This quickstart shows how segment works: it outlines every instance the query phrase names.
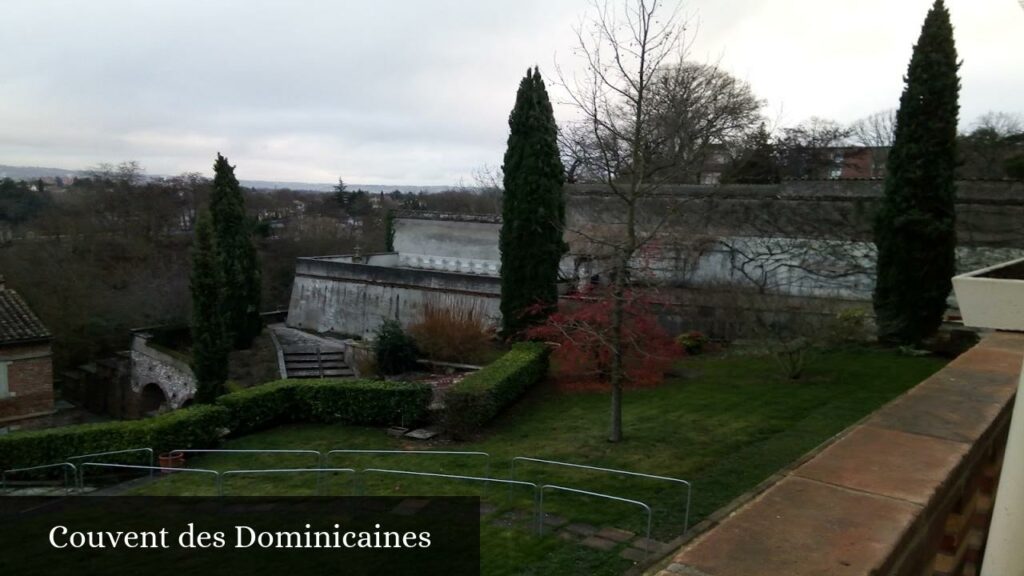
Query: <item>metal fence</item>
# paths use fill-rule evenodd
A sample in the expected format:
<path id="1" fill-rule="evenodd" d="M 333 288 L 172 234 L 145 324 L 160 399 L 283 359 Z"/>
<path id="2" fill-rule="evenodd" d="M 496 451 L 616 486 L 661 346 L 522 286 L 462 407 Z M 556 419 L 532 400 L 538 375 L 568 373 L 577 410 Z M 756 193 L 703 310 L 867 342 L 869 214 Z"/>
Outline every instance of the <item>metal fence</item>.
<path id="1" fill-rule="evenodd" d="M 634 505 L 641 507 L 645 510 L 647 515 L 646 530 L 646 537 L 644 549 L 645 554 L 644 559 L 648 557 L 651 534 L 652 522 L 652 511 L 649 505 L 642 502 L 638 501 L 600 493 L 554 485 L 542 485 L 540 491 L 538 509 L 538 534 L 543 535 L 544 503 L 543 497 L 545 489 L 561 491 L 594 497 L 602 498 Z"/>
<path id="2" fill-rule="evenodd" d="M 316 462 L 316 467 L 323 467 L 324 463 L 324 456 L 320 451 L 299 449 L 267 449 L 263 450 L 259 449 L 178 449 L 170 451 L 169 455 L 202 454 L 252 455 L 276 454 L 281 455 L 287 454 L 300 455 L 306 455 L 314 457 Z"/>
<path id="3" fill-rule="evenodd" d="M 79 489 L 81 490 L 84 486 L 85 472 L 87 468 L 109 468 L 125 470 L 144 470 L 148 471 L 151 477 L 156 471 L 167 473 L 194 473 L 214 476 L 214 487 L 217 494 L 220 494 L 220 473 L 214 470 L 193 468 L 179 468 L 152 466 L 128 465 L 121 464 L 103 463 L 86 462 L 79 465 Z"/>
<path id="4" fill-rule="evenodd" d="M 4 470 L 0 475 L 0 489 L 7 491 L 9 474 L 10 475 L 46 470 L 61 469 L 63 472 L 63 482 L 65 490 L 65 494 L 70 494 L 73 489 L 77 486 L 77 469 L 73 464 L 66 462 L 60 463 L 22 468 Z M 68 469 L 71 471 L 71 481 L 69 484 Z"/>
<path id="5" fill-rule="evenodd" d="M 282 474 L 316 474 L 315 489 L 315 495 L 323 495 L 323 485 L 322 478 L 325 473 L 350 473 L 355 475 L 357 471 L 350 468 L 319 468 L 289 469 L 272 469 L 250 470 L 229 470 L 220 473 L 219 482 L 219 495 L 225 495 L 225 483 L 229 478 L 238 476 L 253 475 Z M 358 485 L 355 492 L 359 492 Z"/>
<path id="6" fill-rule="evenodd" d="M 399 470 L 370 468 L 359 470 L 359 474 L 372 473 L 438 478 L 458 480 L 462 481 L 479 482 L 490 484 L 505 484 L 511 487 L 516 486 L 533 487 L 533 509 L 530 513 L 536 517 L 537 504 L 539 496 L 539 488 L 537 484 L 530 482 L 484 477 L 479 477 L 422 472 L 418 472 Z"/>
<path id="7" fill-rule="evenodd" d="M 586 465 L 521 456 L 517 456 L 512 459 L 510 466 L 510 478 L 516 479 L 516 462 L 530 462 L 553 466 L 557 466 L 594 471 L 598 472 L 629 476 L 673 483 L 682 485 L 686 488 L 684 504 L 684 534 L 688 529 L 688 525 L 690 509 L 692 487 L 690 481 L 669 477 L 601 467 Z"/>
<path id="8" fill-rule="evenodd" d="M 483 458 L 485 462 L 485 477 L 491 477 L 490 454 L 486 452 L 474 451 L 445 451 L 423 450 L 374 450 L 352 449 L 337 449 L 327 452 L 324 458 L 324 464 L 329 463 L 332 456 L 345 454 L 352 455 L 384 455 L 407 456 L 411 455 L 422 456 L 454 456 Z"/>
<path id="9" fill-rule="evenodd" d="M 325 453 L 314 450 L 290 449 L 181 449 L 170 451 L 171 455 L 200 454 L 241 455 L 293 455 L 307 457 L 315 462 L 315 467 L 299 468 L 281 468 L 237 469 L 222 471 L 200 468 L 168 467 L 154 466 L 154 453 L 150 447 L 71 456 L 66 462 L 33 467 L 5 470 L 0 477 L 0 486 L 6 489 L 10 475 L 46 470 L 63 469 L 65 493 L 70 495 L 77 486 L 79 494 L 83 491 L 87 469 L 134 470 L 147 472 L 152 477 L 156 472 L 197 474 L 211 477 L 216 495 L 225 495 L 225 481 L 235 477 L 270 475 L 314 475 L 314 492 L 322 496 L 324 474 L 350 474 L 353 481 L 355 494 L 363 494 L 365 490 L 364 476 L 378 474 L 481 483 L 487 486 L 496 484 L 509 486 L 509 500 L 513 487 L 530 488 L 532 495 L 531 525 L 535 526 L 537 534 L 542 535 L 544 530 L 544 491 L 557 491 L 610 500 L 642 508 L 646 513 L 646 539 L 650 542 L 653 519 L 651 506 L 639 500 L 555 484 L 546 484 L 517 479 L 517 463 L 529 463 L 631 477 L 671 483 L 685 488 L 685 495 L 683 531 L 688 531 L 692 488 L 691 483 L 682 479 L 609 468 L 521 456 L 514 457 L 510 463 L 510 478 L 491 478 L 490 453 L 477 451 L 335 449 Z M 478 476 L 425 472 L 383 468 L 329 467 L 330 461 L 343 455 L 364 456 L 409 456 L 475 458 L 484 461 L 484 476 Z M 136 465 L 82 460 L 104 458 L 140 453 L 148 459 L 149 465 Z M 645 559 L 650 552 L 645 545 Z"/>

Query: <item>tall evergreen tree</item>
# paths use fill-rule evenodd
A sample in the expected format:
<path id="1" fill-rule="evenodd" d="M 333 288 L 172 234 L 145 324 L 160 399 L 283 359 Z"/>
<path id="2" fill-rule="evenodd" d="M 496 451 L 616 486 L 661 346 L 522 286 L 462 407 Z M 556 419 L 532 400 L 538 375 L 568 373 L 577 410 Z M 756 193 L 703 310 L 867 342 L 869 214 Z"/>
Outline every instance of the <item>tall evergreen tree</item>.
<path id="1" fill-rule="evenodd" d="M 192 300 L 192 366 L 197 385 L 195 400 L 200 403 L 211 403 L 224 392 L 224 384 L 228 375 L 228 356 L 230 344 L 225 330 L 224 313 L 224 284 L 214 239 L 210 215 L 205 211 L 199 215 L 195 230 L 195 244 L 193 249 L 190 285 Z"/>
<path id="2" fill-rule="evenodd" d="M 510 337 L 544 316 L 557 305 L 557 279 L 559 262 L 565 250 L 562 234 L 565 216 L 564 200 L 562 192 L 565 177 L 557 143 L 557 129 L 550 100 L 538 69 L 528 70 L 519 86 L 515 105 L 509 117 L 510 132 L 503 167 L 504 176 L 503 223 L 500 235 L 503 332 Z"/>
<path id="3" fill-rule="evenodd" d="M 955 174 L 959 81 L 957 56 L 949 14 L 942 0 L 936 0 L 926 18 L 910 62 L 897 116 L 894 143 L 889 155 L 884 197 L 873 229 L 878 252 L 877 277 L 874 299 L 879 338 L 888 343 L 916 344 L 935 333 L 941 323 L 955 268 Z"/>
<path id="4" fill-rule="evenodd" d="M 214 168 L 215 173 L 210 200 L 214 234 L 224 286 L 224 302 L 226 329 L 234 346 L 238 348 L 248 348 L 261 329 L 259 313 L 261 291 L 259 263 L 251 238 L 251 230 L 245 214 L 244 199 L 233 168 L 223 156 L 218 153 Z"/>

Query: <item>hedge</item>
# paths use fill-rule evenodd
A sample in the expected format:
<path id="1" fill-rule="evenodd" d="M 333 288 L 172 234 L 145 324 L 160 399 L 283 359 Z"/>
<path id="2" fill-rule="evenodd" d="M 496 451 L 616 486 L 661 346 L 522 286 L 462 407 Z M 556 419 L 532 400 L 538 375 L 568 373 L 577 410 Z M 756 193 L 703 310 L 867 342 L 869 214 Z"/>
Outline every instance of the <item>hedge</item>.
<path id="1" fill-rule="evenodd" d="M 167 413 L 143 420 L 106 422 L 62 427 L 36 431 L 31 431 L 0 436 L 0 469 L 32 466 L 65 461 L 68 457 L 93 453 L 149 447 L 158 453 L 176 449 L 212 445 L 216 443 L 227 420 L 228 410 L 219 406 L 196 406 Z"/>
<path id="2" fill-rule="evenodd" d="M 219 397 L 216 403 L 229 409 L 230 414 L 229 427 L 233 434 L 242 434 L 288 422 L 303 421 L 332 423 L 339 422 L 361 425 L 383 425 L 403 423 L 407 424 L 423 421 L 432 393 L 431 385 L 424 383 L 389 382 L 363 380 L 323 380 L 283 380 L 262 385 Z"/>
<path id="3" fill-rule="evenodd" d="M 151 446 L 156 453 L 215 445 L 225 433 L 239 435 L 293 421 L 338 422 L 365 425 L 410 424 L 424 420 L 432 392 L 430 384 L 357 380 L 281 380 L 220 396 L 214 405 L 196 406 L 177 410 L 144 420 L 120 421 L 62 427 L 0 436 L 0 469 L 18 468 L 66 461 L 70 456 Z"/>
<path id="4" fill-rule="evenodd" d="M 424 420 L 432 395 L 431 384 L 405 382 L 325 380 L 313 385 L 298 387 L 297 395 L 309 419 L 318 422 L 341 422 L 360 425 L 382 425 L 395 424 L 410 425 Z"/>
<path id="5" fill-rule="evenodd" d="M 445 397 L 445 423 L 450 433 L 457 437 L 465 437 L 480 429 L 523 394 L 526 390 L 546 376 L 548 369 L 548 349 L 541 343 L 519 343 L 495 362 L 472 374 L 447 390 Z"/>

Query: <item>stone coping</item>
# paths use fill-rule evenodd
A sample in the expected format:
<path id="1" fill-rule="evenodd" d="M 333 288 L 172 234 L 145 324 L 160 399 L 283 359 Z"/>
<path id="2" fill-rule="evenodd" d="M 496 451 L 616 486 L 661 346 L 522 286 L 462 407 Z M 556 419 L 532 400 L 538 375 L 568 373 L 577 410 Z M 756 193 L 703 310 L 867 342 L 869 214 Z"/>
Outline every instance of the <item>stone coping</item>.
<path id="1" fill-rule="evenodd" d="M 993 333 L 938 372 L 849 429 L 829 446 L 778 477 L 776 482 L 707 531 L 683 546 L 658 576 L 754 576 L 782 574 L 793 576 L 829 574 L 855 576 L 899 572 L 914 563 L 912 557 L 922 544 L 922 518 L 931 517 L 957 497 L 959 481 L 985 457 L 991 444 L 1007 428 L 1024 356 L 1024 334 Z"/>

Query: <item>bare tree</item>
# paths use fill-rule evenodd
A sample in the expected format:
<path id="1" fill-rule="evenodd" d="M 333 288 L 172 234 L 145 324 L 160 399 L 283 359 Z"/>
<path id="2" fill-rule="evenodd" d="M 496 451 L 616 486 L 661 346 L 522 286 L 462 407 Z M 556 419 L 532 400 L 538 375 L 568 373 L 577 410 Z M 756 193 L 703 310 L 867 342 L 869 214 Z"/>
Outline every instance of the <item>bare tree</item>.
<path id="1" fill-rule="evenodd" d="M 836 149 L 846 145 L 852 131 L 832 120 L 813 117 L 791 128 L 784 128 L 776 145 L 783 176 L 791 178 L 828 178 L 834 176 L 834 170 L 841 169 L 842 161 L 836 159 Z"/>
<path id="2" fill-rule="evenodd" d="M 573 133 L 585 138 L 587 145 L 577 161 L 577 169 L 600 179 L 617 206 L 614 233 L 587 238 L 593 243 L 602 247 L 609 260 L 610 329 L 604 332 L 603 341 L 611 356 L 609 380 L 612 390 L 609 441 L 617 442 L 622 439 L 622 393 L 625 380 L 624 359 L 629 340 L 625 337 L 626 313 L 634 296 L 631 289 L 636 256 L 654 238 L 667 220 L 667 213 L 655 222 L 639 220 L 638 215 L 643 200 L 653 195 L 666 178 L 665 166 L 657 161 L 657 151 L 664 148 L 666 135 L 658 129 L 657 117 L 653 108 L 659 71 L 672 66 L 682 66 L 685 54 L 685 26 L 680 17 L 678 7 L 668 9 L 660 0 L 630 0 L 620 5 L 594 3 L 591 19 L 577 29 L 578 52 L 586 69 L 571 82 L 559 71 L 560 79 L 581 118 Z M 585 236 L 585 231 L 574 231 Z"/>
<path id="3" fill-rule="evenodd" d="M 1003 112 L 989 112 L 979 117 L 970 133 L 960 135 L 958 139 L 958 149 L 961 164 L 958 168 L 958 178 L 999 179 L 1006 177 L 1006 161 L 1013 156 L 1021 154 L 1021 147 L 1024 142 L 1024 121 L 1020 116 Z"/>
<path id="4" fill-rule="evenodd" d="M 891 147 L 894 140 L 896 117 L 896 109 L 887 109 L 872 114 L 856 121 L 850 127 L 850 136 L 853 143 L 866 147 Z"/>
<path id="5" fill-rule="evenodd" d="M 738 79 L 715 65 L 692 62 L 684 62 L 678 65 L 665 67 L 656 71 L 650 105 L 653 112 L 657 141 L 661 146 L 656 155 L 656 161 L 674 182 L 700 182 L 706 163 L 716 155 L 723 157 L 717 164 L 724 164 L 750 133 L 757 129 L 761 122 L 760 110 L 765 103 L 756 97 L 748 83 Z"/>
<path id="6" fill-rule="evenodd" d="M 978 118 L 974 125 L 974 130 L 990 130 L 999 137 L 1004 138 L 1020 134 L 1024 131 L 1024 120 L 1019 114 L 1015 114 L 1003 112 L 989 111 Z"/>

